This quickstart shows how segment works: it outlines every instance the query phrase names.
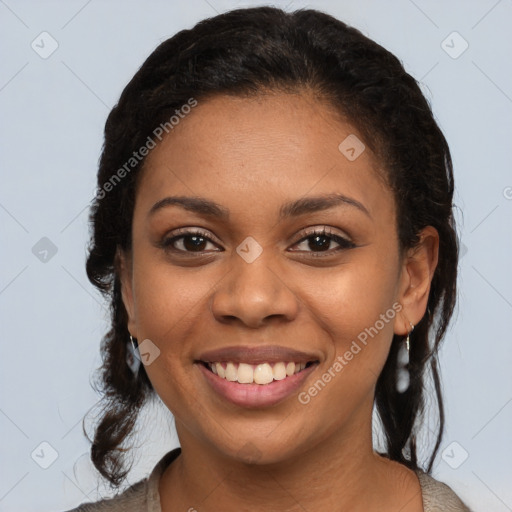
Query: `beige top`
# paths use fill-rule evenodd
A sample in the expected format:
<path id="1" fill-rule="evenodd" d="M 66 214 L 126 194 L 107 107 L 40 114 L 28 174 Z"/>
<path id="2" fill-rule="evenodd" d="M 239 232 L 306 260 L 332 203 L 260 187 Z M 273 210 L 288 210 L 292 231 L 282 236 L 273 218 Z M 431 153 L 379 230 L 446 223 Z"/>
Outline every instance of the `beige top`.
<path id="1" fill-rule="evenodd" d="M 89 502 L 66 512 L 162 512 L 158 490 L 160 478 L 166 468 L 181 452 L 181 448 L 176 448 L 162 457 L 148 477 L 134 484 L 116 497 L 99 501 L 94 503 Z M 424 512 L 471 512 L 457 496 L 449 486 L 434 479 L 420 470 L 416 472 L 421 486 Z"/>

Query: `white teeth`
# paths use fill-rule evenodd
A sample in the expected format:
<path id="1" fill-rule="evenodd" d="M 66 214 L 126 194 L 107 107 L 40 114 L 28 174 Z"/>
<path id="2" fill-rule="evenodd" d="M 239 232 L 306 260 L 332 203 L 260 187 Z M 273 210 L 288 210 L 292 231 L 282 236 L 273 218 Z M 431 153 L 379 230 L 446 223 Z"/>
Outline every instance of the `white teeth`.
<path id="1" fill-rule="evenodd" d="M 237 381 L 238 372 L 237 369 L 232 362 L 228 362 L 226 367 L 225 378 L 229 381 Z"/>
<path id="2" fill-rule="evenodd" d="M 243 384 L 250 384 L 254 383 L 262 385 L 269 384 L 274 380 L 279 381 L 298 373 L 306 368 L 306 363 L 284 362 L 278 362 L 273 364 L 267 363 L 263 363 L 255 365 L 244 363 L 236 363 L 230 362 L 224 363 L 217 362 L 207 364 L 212 372 L 222 378 L 232 382 L 237 382 Z"/>
<path id="3" fill-rule="evenodd" d="M 214 363 L 215 368 L 216 366 L 217 373 L 219 377 L 224 378 L 226 377 L 225 370 L 221 363 Z"/>
<path id="4" fill-rule="evenodd" d="M 282 380 L 287 377 L 285 363 L 281 362 L 274 364 L 273 371 L 273 376 L 274 380 Z"/>
<path id="5" fill-rule="evenodd" d="M 272 367 L 268 363 L 264 363 L 258 365 L 254 371 L 254 382 L 257 384 L 267 384 L 273 381 L 273 376 Z"/>
<path id="6" fill-rule="evenodd" d="M 238 367 L 238 372 L 237 379 L 239 383 L 244 383 L 248 384 L 253 383 L 255 377 L 252 366 L 244 363 L 240 363 Z"/>

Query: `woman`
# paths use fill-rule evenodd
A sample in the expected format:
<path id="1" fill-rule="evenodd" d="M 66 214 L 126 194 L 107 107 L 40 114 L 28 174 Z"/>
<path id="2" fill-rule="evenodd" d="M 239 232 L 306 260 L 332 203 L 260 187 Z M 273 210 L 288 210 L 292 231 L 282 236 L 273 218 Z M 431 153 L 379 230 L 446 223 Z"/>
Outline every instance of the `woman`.
<path id="1" fill-rule="evenodd" d="M 104 410 L 94 436 L 91 453 L 96 469 L 116 487 L 127 475 L 122 455 L 141 406 L 158 396 L 173 414 L 181 447 L 166 454 L 149 476 L 113 499 L 84 505 L 74 510 L 173 511 L 259 510 L 450 511 L 468 510 L 452 489 L 429 476 L 443 433 L 443 410 L 436 356 L 455 304 L 458 249 L 452 210 L 453 178 L 449 148 L 418 85 L 393 55 L 346 24 L 313 9 L 287 13 L 272 7 L 236 10 L 205 20 L 165 41 L 152 53 L 127 86 L 108 118 L 91 220 L 93 231 L 87 266 L 88 277 L 112 302 L 112 327 L 103 341 Z M 418 462 L 416 446 L 424 404 L 426 372 L 432 372 L 441 424 L 426 470 Z M 383 435 L 383 451 L 377 451 L 371 438 L 374 405 Z"/>

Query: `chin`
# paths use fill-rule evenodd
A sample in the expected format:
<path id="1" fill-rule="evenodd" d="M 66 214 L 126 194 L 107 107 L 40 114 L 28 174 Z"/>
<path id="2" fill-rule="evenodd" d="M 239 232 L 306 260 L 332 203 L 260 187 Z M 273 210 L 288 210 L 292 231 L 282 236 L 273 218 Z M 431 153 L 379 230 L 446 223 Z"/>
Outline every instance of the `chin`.
<path id="1" fill-rule="evenodd" d="M 220 442 L 214 442 L 216 449 L 220 451 L 224 456 L 238 461 L 244 464 L 261 466 L 266 465 L 276 464 L 288 461 L 298 456 L 307 449 L 305 440 L 299 440 L 297 433 L 285 437 L 282 435 L 271 435 L 262 434 L 261 437 L 253 435 L 244 438 L 232 439 L 225 439 Z"/>

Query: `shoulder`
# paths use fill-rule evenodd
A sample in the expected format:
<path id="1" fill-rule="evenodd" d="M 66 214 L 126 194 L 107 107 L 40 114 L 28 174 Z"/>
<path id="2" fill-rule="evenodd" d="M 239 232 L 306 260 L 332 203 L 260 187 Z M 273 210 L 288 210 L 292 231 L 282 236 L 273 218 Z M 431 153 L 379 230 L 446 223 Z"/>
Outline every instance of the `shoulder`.
<path id="1" fill-rule="evenodd" d="M 419 480 L 422 492 L 424 512 L 472 512 L 461 500 L 449 486 L 433 478 L 433 477 L 421 470 L 415 470 Z"/>
<path id="2" fill-rule="evenodd" d="M 116 496 L 95 502 L 91 502 L 83 503 L 77 507 L 66 512 L 160 512 L 160 501 L 158 491 L 158 487 L 161 475 L 167 467 L 181 452 L 180 448 L 176 448 L 163 456 L 156 465 L 148 477 L 132 485 L 127 489 Z"/>
<path id="3" fill-rule="evenodd" d="M 147 478 L 133 485 L 117 496 L 96 502 L 90 502 L 84 503 L 73 509 L 67 512 L 139 512 L 147 510 Z"/>

